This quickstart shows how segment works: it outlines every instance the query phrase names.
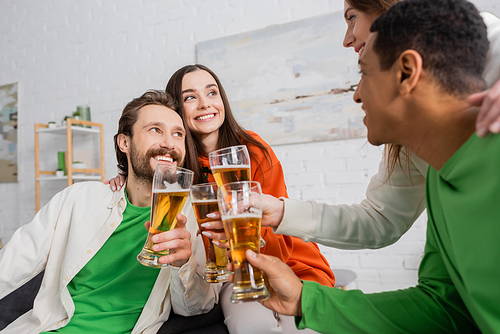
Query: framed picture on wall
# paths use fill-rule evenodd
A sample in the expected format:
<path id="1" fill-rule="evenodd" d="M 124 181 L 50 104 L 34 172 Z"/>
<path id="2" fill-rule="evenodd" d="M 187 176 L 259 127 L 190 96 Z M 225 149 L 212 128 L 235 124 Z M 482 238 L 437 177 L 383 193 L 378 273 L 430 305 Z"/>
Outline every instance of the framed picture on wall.
<path id="1" fill-rule="evenodd" d="M 364 113 L 359 105 L 353 102 L 353 94 L 360 77 L 355 52 L 342 46 L 346 27 L 342 11 L 283 24 L 198 43 L 196 50 L 197 62 L 207 66 L 217 74 L 225 89 L 233 112 L 238 121 L 247 129 L 255 131 L 267 142 L 272 145 L 278 145 L 366 137 L 366 128 L 363 123 Z"/>
<path id="2" fill-rule="evenodd" d="M 17 122 L 18 110 L 18 84 L 16 83 L 0 86 L 0 182 L 5 183 L 18 181 L 18 166 L 17 143 Z"/>

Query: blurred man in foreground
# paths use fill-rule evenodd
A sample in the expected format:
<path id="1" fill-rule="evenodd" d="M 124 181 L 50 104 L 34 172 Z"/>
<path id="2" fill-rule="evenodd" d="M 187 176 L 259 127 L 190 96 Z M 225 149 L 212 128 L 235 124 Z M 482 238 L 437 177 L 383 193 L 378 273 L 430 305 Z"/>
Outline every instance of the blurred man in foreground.
<path id="1" fill-rule="evenodd" d="M 500 245 L 497 239 L 500 234 L 500 208 L 497 203 L 500 193 L 500 137 L 491 135 L 481 139 L 474 133 L 475 122 L 479 109 L 466 102 L 469 95 L 483 90 L 486 86 L 481 77 L 488 49 L 486 27 L 475 7 L 465 0 L 405 0 L 392 6 L 373 23 L 371 33 L 360 61 L 362 77 L 354 98 L 362 104 L 366 114 L 364 122 L 368 129 L 368 140 L 375 145 L 388 143 L 404 145 L 430 165 L 426 189 L 428 213 L 427 243 L 419 271 L 419 281 L 416 287 L 403 290 L 373 294 L 364 294 L 358 290 L 346 291 L 323 287 L 313 282 L 301 281 L 276 259 L 264 255 L 248 254 L 251 263 L 266 271 L 273 296 L 262 304 L 283 314 L 295 315 L 298 328 L 310 328 L 323 333 L 342 333 L 365 332 L 381 333 L 398 332 L 473 332 L 500 333 L 500 291 L 496 279 L 500 275 Z M 264 213 L 270 220 L 273 216 L 273 208 Z"/>

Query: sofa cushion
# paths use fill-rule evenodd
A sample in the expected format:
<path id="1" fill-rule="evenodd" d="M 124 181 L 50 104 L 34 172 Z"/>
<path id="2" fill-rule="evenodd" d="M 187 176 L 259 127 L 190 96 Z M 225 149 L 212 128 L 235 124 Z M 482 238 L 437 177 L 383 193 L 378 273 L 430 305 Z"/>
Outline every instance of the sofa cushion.
<path id="1" fill-rule="evenodd" d="M 194 316 L 186 317 L 175 314 L 171 311 L 169 318 L 162 326 L 158 332 L 158 334 L 178 334 L 183 333 L 188 334 L 229 334 L 228 330 L 224 323 L 224 317 L 221 308 L 219 304 L 215 304 L 214 308 L 207 313 Z"/>
<path id="2" fill-rule="evenodd" d="M 224 324 L 224 318 L 220 307 L 217 303 L 209 313 L 188 317 L 184 317 L 171 312 L 168 320 L 162 326 L 158 332 L 160 334 L 176 334 L 180 333 L 193 334 L 230 334 Z M 25 313 L 32 309 L 34 300 L 38 292 L 43 278 L 44 272 L 42 272 L 22 286 L 0 300 L 0 330 L 4 329 L 9 324 Z"/>
<path id="3" fill-rule="evenodd" d="M 38 292 L 45 272 L 43 271 L 19 288 L 0 300 L 0 330 L 4 329 L 9 324 L 25 313 L 32 309 L 35 297 Z"/>

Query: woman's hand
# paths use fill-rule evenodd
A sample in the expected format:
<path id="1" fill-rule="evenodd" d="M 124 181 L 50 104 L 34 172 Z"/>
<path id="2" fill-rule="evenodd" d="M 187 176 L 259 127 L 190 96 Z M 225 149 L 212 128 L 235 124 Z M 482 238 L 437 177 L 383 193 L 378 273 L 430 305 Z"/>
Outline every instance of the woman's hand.
<path id="1" fill-rule="evenodd" d="M 114 191 L 119 191 L 124 184 L 126 177 L 125 175 L 119 174 L 117 176 L 111 179 L 104 182 L 105 184 L 109 184 L 113 192 Z"/>
<path id="2" fill-rule="evenodd" d="M 204 223 L 200 226 L 204 229 L 201 233 L 207 237 L 213 239 L 213 243 L 220 248 L 224 248 L 229 249 L 229 244 L 227 240 L 228 239 L 225 233 L 222 221 L 219 212 L 214 212 L 207 215 L 207 217 L 213 219 L 213 220 Z"/>
<path id="3" fill-rule="evenodd" d="M 262 194 L 262 226 L 266 226 L 276 228 L 280 225 L 284 215 L 284 202 L 276 197 L 270 195 Z"/>
<path id="4" fill-rule="evenodd" d="M 278 227 L 283 218 L 284 212 L 284 201 L 270 195 L 262 194 L 262 226 Z M 214 243 L 221 248 L 225 248 L 229 249 L 229 245 L 226 234 L 224 233 L 222 220 L 219 212 L 214 212 L 207 215 L 207 217 L 214 220 L 205 223 L 201 225 L 204 229 L 201 233 L 209 238 L 214 239 Z M 265 241 L 261 236 L 261 248 L 265 246 Z"/>
<path id="5" fill-rule="evenodd" d="M 480 107 L 480 109 L 476 122 L 477 135 L 481 137 L 485 136 L 490 132 L 495 134 L 500 132 L 500 81 L 498 81 L 492 88 L 479 93 L 470 95 L 467 100 L 471 105 Z"/>

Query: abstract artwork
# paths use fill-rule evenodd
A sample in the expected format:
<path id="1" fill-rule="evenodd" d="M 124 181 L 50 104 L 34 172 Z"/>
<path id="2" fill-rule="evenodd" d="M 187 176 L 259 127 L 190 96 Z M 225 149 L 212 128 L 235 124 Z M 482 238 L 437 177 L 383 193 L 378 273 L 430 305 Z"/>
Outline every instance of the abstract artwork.
<path id="1" fill-rule="evenodd" d="M 17 182 L 18 180 L 17 142 L 17 134 L 18 98 L 18 83 L 0 86 L 0 182 L 4 183 L 9 182 Z"/>
<path id="2" fill-rule="evenodd" d="M 357 56 L 352 49 L 346 49 L 342 45 L 346 27 L 342 12 L 336 12 L 304 20 L 273 26 L 258 30 L 198 43 L 196 53 L 198 63 L 208 66 L 217 74 L 225 89 L 237 120 L 247 129 L 255 131 L 270 144 L 275 145 L 365 137 L 366 129 L 362 121 L 364 114 L 359 105 L 353 102 L 352 96 L 360 77 L 357 65 Z"/>

